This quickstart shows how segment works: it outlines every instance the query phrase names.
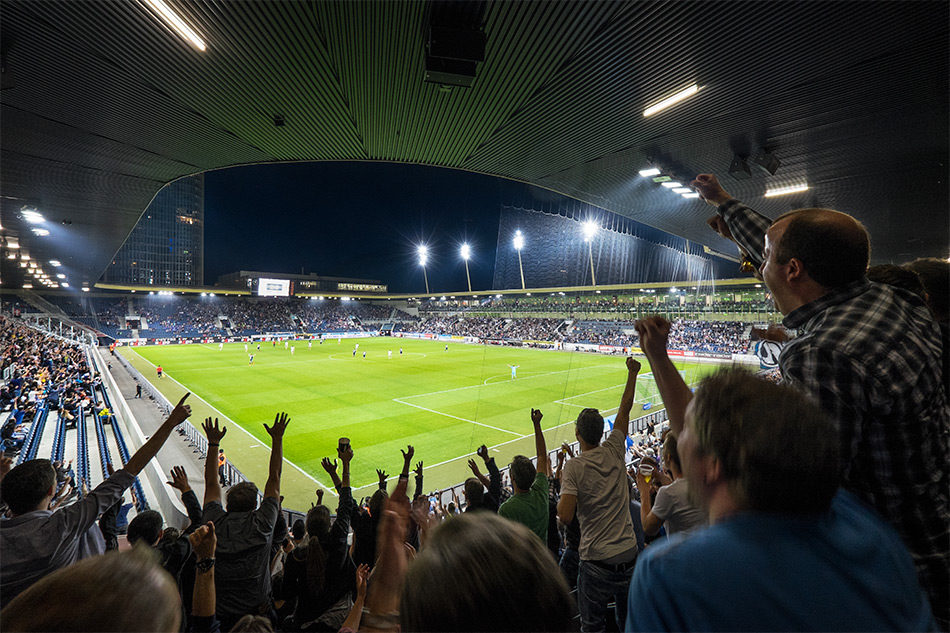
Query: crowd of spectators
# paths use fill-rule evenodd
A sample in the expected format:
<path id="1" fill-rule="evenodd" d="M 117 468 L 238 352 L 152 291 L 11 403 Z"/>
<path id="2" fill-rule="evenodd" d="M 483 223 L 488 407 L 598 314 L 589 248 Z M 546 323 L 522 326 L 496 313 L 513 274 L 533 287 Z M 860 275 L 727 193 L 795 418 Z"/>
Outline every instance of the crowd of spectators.
<path id="1" fill-rule="evenodd" d="M 29 430 L 41 408 L 56 412 L 70 425 L 75 425 L 81 409 L 92 415 L 102 410 L 94 404 L 91 396 L 92 390 L 101 384 L 101 379 L 90 371 L 83 352 L 79 346 L 41 333 L 20 324 L 14 320 L 0 315 L 0 375 L 8 376 L 0 389 L 0 450 L 9 455 L 17 455 L 22 449 Z M 68 483 L 75 489 L 88 482 L 66 481 L 62 476 L 59 483 Z"/>
<path id="2" fill-rule="evenodd" d="M 677 291 L 670 293 L 657 294 L 653 292 L 628 295 L 606 295 L 600 294 L 567 296 L 563 293 L 530 297 L 516 296 L 493 296 L 478 300 L 464 299 L 426 300 L 417 304 L 421 313 L 456 312 L 472 312 L 515 313 L 534 312 L 559 313 L 567 317 L 586 314 L 655 312 L 661 310 L 691 313 L 711 312 L 716 313 L 768 313 L 776 311 L 774 305 L 764 291 L 744 300 L 735 300 L 733 295 L 713 294 L 711 301 L 707 302 L 705 297 L 697 297 L 696 292 Z"/>
<path id="3" fill-rule="evenodd" d="M 285 526 L 279 510 L 285 431 L 293 422 L 282 412 L 263 428 L 271 447 L 264 490 L 246 481 L 222 491 L 215 459 L 228 434 L 215 418 L 205 419 L 204 498 L 191 500 L 186 533 L 166 537 L 156 516 L 131 552 L 104 554 L 95 519 L 111 506 L 189 413 L 184 396 L 164 423 L 124 466 L 82 500 L 51 511 L 57 472 L 48 460 L 30 460 L 14 468 L 0 459 L 0 493 L 10 517 L 0 522 L 0 625 L 10 631 L 78 630 L 571 631 L 895 630 L 926 631 L 950 628 L 950 448 L 947 441 L 950 414 L 942 369 L 946 350 L 946 289 L 920 272 L 924 295 L 866 279 L 870 239 L 853 217 L 824 209 L 800 209 L 771 222 L 727 194 L 709 174 L 690 183 L 718 212 L 708 223 L 752 258 L 795 337 L 779 339 L 781 385 L 732 367 L 708 375 L 693 392 L 668 355 L 679 337 L 695 337 L 701 346 L 734 333 L 735 324 L 719 324 L 714 332 L 693 321 L 678 326 L 657 315 L 633 323 L 668 415 L 669 429 L 636 440 L 627 435 L 641 364 L 632 357 L 617 365 L 619 405 L 611 426 L 597 409 L 582 409 L 573 425 L 579 453 L 564 445 L 550 462 L 541 410 L 524 411 L 524 428 L 534 440 L 534 456 L 514 455 L 505 482 L 488 446 L 478 448 L 462 495 L 446 506 L 423 493 L 424 465 L 411 445 L 402 450 L 401 469 L 390 492 L 389 463 L 378 463 L 379 488 L 365 504 L 353 499 L 349 468 L 361 449 L 341 437 L 335 454 L 320 462 L 333 483 L 336 515 L 320 493 L 302 525 Z M 564 321 L 537 319 L 504 326 L 543 331 Z M 29 363 L 36 349 L 30 340 L 14 354 Z M 943 278 L 950 263 L 931 262 Z M 172 476 L 184 499 L 189 485 Z"/>

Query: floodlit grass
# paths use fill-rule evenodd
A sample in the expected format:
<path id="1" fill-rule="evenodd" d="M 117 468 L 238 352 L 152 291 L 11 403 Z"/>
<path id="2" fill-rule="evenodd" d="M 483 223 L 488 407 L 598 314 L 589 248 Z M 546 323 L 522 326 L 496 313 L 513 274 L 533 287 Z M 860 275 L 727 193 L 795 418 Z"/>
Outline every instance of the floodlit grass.
<path id="1" fill-rule="evenodd" d="M 192 392 L 193 423 L 197 426 L 207 414 L 226 418 L 229 431 L 222 445 L 231 461 L 262 488 L 265 479 L 270 443 L 261 423 L 272 421 L 276 412 L 287 411 L 292 419 L 284 441 L 285 464 L 282 487 L 286 508 L 307 509 L 317 485 L 332 486 L 319 461 L 325 456 L 335 457 L 338 437 L 349 437 L 353 446 L 352 483 L 358 498 L 375 490 L 377 467 L 396 477 L 402 465 L 400 449 L 411 443 L 417 452 L 413 462 L 424 460 L 426 492 L 458 483 L 469 475 L 467 460 L 481 443 L 488 445 L 501 468 L 516 454 L 534 455 L 534 443 L 529 413 L 532 407 L 541 409 L 548 448 L 574 440 L 573 420 L 583 407 L 597 407 L 606 415 L 616 412 L 626 374 L 622 357 L 449 343 L 447 352 L 443 342 L 385 338 L 330 340 L 309 349 L 305 341 L 297 341 L 295 355 L 280 344 L 249 345 L 256 358 L 250 367 L 243 343 L 226 344 L 220 352 L 216 343 L 119 349 L 173 402 L 187 389 Z M 646 360 L 642 369 L 632 418 L 649 413 L 641 408 L 643 402 L 659 403 Z M 679 366 L 691 384 L 715 367 L 685 362 Z M 157 380 L 153 365 L 162 364 L 167 378 Z M 509 365 L 518 365 L 517 379 L 511 380 Z"/>

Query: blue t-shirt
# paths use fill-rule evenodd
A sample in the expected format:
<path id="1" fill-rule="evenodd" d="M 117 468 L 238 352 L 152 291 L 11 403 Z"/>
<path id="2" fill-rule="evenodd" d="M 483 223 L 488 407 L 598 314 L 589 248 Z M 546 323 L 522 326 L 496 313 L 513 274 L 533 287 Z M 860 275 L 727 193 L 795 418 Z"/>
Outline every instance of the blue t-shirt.
<path id="1" fill-rule="evenodd" d="M 929 604 L 919 585 L 911 557 L 895 532 L 851 494 L 840 490 L 827 514 L 808 518 L 742 512 L 700 531 L 648 547 L 636 565 L 628 600 L 627 631 L 924 631 L 937 630 Z"/>

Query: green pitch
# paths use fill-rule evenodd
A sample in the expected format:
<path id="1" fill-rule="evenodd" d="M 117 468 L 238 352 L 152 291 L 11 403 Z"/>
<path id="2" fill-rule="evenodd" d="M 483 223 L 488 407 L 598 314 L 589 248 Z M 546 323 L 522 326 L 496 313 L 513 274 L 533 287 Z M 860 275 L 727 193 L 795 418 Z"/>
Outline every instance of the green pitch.
<path id="1" fill-rule="evenodd" d="M 374 491 L 379 467 L 395 478 L 402 465 L 401 450 L 411 443 L 416 449 L 414 462 L 423 460 L 426 492 L 460 483 L 470 474 L 466 460 L 485 443 L 501 468 L 516 454 L 535 455 L 530 408 L 541 408 L 548 449 L 574 439 L 573 421 L 583 407 L 596 407 L 605 415 L 616 413 L 626 373 L 622 357 L 461 344 L 424 341 L 383 337 L 371 339 L 332 339 L 308 348 L 307 341 L 297 341 L 294 355 L 281 344 L 249 345 L 255 364 L 250 365 L 243 344 L 202 344 L 122 348 L 118 350 L 173 402 L 189 389 L 194 424 L 209 415 L 227 419 L 228 433 L 221 444 L 231 462 L 260 486 L 265 482 L 270 443 L 261 423 L 272 422 L 277 411 L 286 411 L 293 418 L 285 436 L 282 487 L 286 508 L 308 509 L 316 487 L 330 488 L 331 482 L 319 463 L 324 456 L 335 457 L 338 437 L 349 437 L 355 453 L 351 477 L 357 499 Z M 637 388 L 637 402 L 630 417 L 639 417 L 661 407 L 647 362 L 641 358 L 643 366 Z M 684 362 L 678 366 L 691 385 L 715 366 Z M 167 377 L 158 380 L 153 366 L 161 363 Z M 517 365 L 517 379 L 512 379 L 510 365 Z M 655 404 L 648 412 L 641 409 L 644 402 Z"/>

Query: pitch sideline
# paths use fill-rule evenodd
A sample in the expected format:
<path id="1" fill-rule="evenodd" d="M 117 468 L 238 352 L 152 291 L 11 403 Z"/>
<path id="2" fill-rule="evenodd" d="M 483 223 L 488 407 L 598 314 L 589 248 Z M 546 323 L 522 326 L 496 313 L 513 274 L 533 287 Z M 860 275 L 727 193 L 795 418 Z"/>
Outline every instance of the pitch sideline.
<path id="1" fill-rule="evenodd" d="M 167 377 L 184 389 L 194 397 L 204 402 L 207 406 L 220 414 L 224 418 L 229 421 L 255 441 L 260 442 L 260 440 L 254 436 L 241 425 L 237 423 L 203 398 L 167 373 L 163 370 L 163 375 Z M 287 458 L 283 456 L 283 461 L 291 466 L 306 477 L 334 496 L 338 496 L 336 490 L 323 484 Z M 135 354 L 145 362 L 154 367 L 158 367 L 140 354 L 134 347 L 129 347 Z"/>

